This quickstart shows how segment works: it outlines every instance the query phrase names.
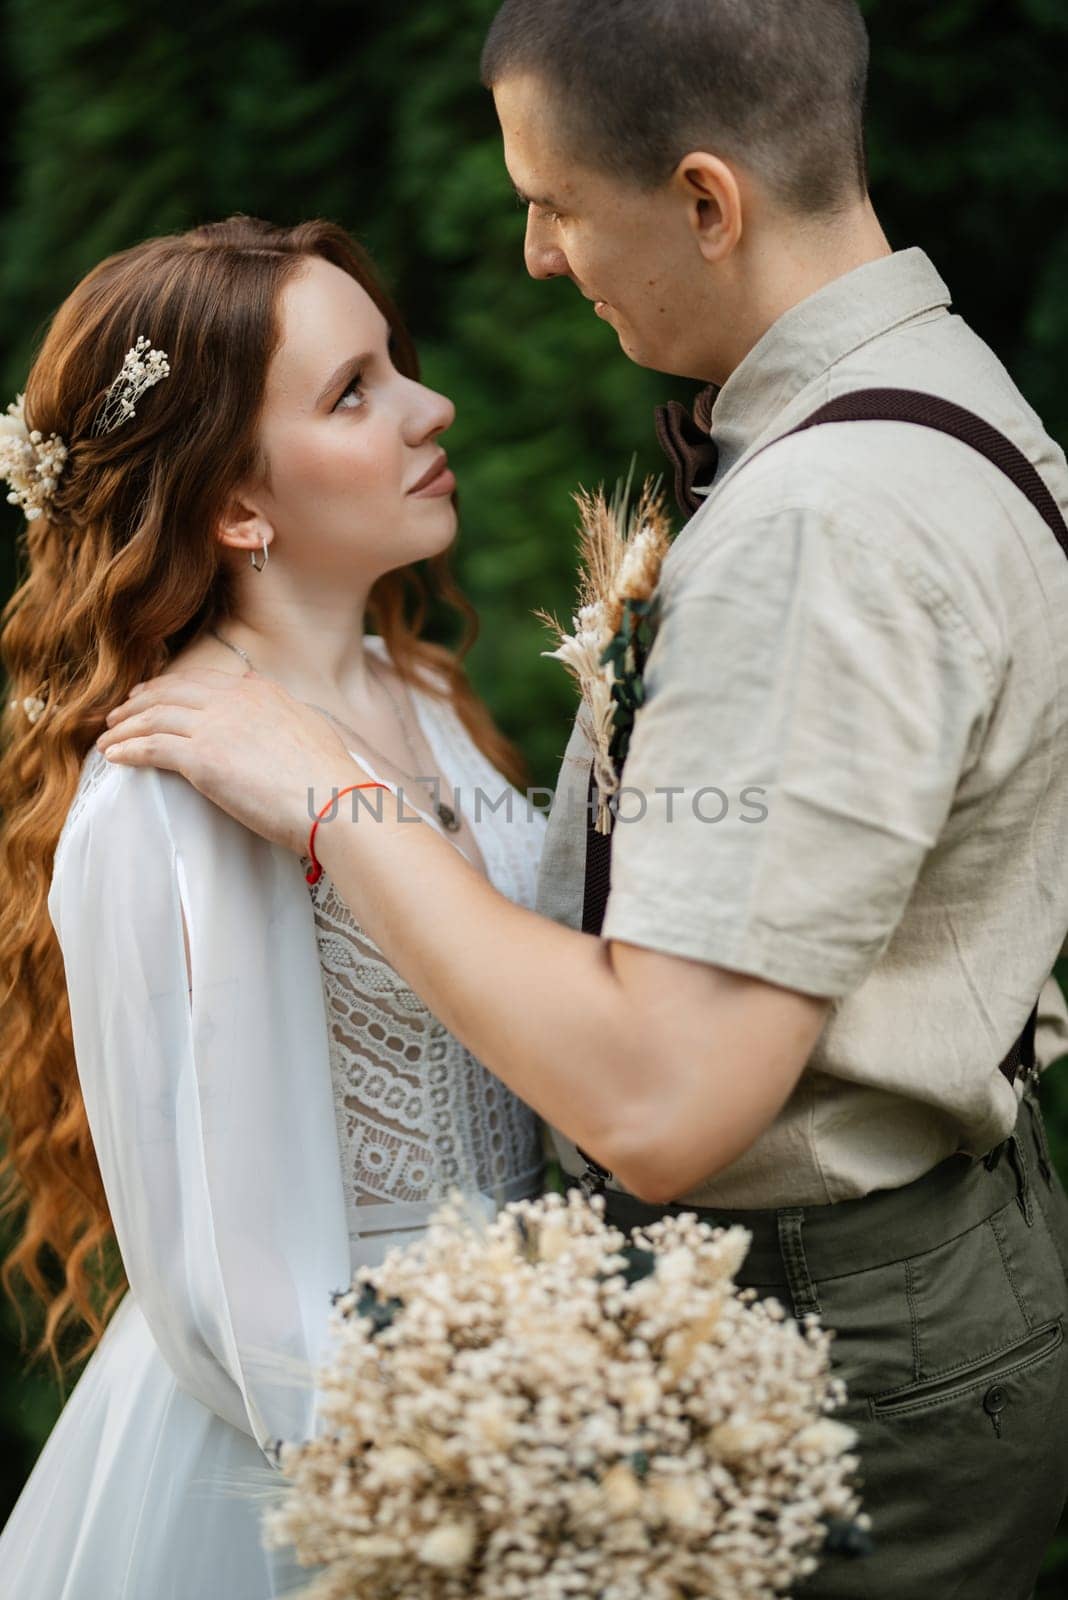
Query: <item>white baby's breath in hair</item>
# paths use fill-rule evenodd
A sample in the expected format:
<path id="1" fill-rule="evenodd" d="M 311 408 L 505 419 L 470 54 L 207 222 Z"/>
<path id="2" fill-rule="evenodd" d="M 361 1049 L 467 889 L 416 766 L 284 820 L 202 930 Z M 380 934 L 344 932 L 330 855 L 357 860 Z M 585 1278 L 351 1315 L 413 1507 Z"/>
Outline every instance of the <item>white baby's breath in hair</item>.
<path id="1" fill-rule="evenodd" d="M 603 1219 L 604 1201 L 573 1194 L 510 1203 L 493 1222 L 465 1214 L 454 1194 L 415 1245 L 391 1248 L 380 1267 L 360 1267 L 352 1289 L 335 1297 L 332 1351 L 319 1375 L 321 1432 L 311 1440 L 278 1444 L 275 1453 L 285 1483 L 262 1515 L 262 1538 L 268 1549 L 292 1543 L 300 1565 L 323 1567 L 294 1600 L 582 1600 L 599 1594 L 614 1600 L 774 1600 L 815 1569 L 832 1530 L 870 1528 L 854 1488 L 856 1433 L 827 1415 L 846 1399 L 845 1383 L 830 1371 L 831 1332 L 734 1283 L 752 1239 L 744 1228 L 713 1229 L 690 1215 L 666 1217 L 626 1236 Z"/>
<path id="2" fill-rule="evenodd" d="M 135 415 L 136 402 L 145 391 L 169 375 L 171 369 L 166 352 L 150 347 L 150 340 L 142 335 L 127 353 L 121 369 L 108 389 L 92 430 L 93 437 L 107 434 L 123 424 Z"/>
<path id="3" fill-rule="evenodd" d="M 28 428 L 25 415 L 24 394 L 19 394 L 0 418 L 0 474 L 10 485 L 7 502 L 21 506 L 28 522 L 41 516 L 48 501 L 54 493 L 68 457 L 68 450 L 61 437 L 53 432 L 46 441 L 40 430 Z"/>
<path id="4" fill-rule="evenodd" d="M 24 697 L 21 701 L 14 699 L 9 702 L 10 707 L 14 709 L 21 705 L 29 722 L 32 724 L 36 722 L 45 709 L 46 702 L 38 696 Z"/>

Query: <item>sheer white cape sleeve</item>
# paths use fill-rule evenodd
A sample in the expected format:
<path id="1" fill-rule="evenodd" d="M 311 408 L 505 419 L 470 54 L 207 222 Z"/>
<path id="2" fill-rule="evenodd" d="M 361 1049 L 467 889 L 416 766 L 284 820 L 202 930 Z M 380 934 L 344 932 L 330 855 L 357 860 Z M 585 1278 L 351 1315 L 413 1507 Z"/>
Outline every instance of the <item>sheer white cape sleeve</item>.
<path id="1" fill-rule="evenodd" d="M 111 766 L 94 750 L 87 759 L 102 768 L 72 806 L 58 845 L 48 905 L 64 958 L 79 1079 L 114 1226 L 131 1291 L 179 1385 L 268 1451 L 277 1440 L 313 1437 L 317 1395 L 311 1375 L 325 1346 L 332 1292 L 349 1283 L 349 1248 L 313 910 L 299 860 L 236 823 L 176 773 Z M 190 944 L 192 996 L 187 979 L 183 911 Z"/>

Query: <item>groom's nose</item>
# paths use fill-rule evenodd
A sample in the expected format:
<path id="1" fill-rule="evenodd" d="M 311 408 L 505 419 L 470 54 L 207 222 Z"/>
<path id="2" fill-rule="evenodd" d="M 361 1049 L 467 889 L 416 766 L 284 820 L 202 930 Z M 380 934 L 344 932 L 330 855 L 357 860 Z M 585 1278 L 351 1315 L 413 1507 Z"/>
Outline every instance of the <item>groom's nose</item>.
<path id="1" fill-rule="evenodd" d="M 532 209 L 528 216 L 524 250 L 526 269 L 533 278 L 542 279 L 568 275 L 569 269 L 566 256 L 550 237 L 545 224 L 535 217 Z"/>

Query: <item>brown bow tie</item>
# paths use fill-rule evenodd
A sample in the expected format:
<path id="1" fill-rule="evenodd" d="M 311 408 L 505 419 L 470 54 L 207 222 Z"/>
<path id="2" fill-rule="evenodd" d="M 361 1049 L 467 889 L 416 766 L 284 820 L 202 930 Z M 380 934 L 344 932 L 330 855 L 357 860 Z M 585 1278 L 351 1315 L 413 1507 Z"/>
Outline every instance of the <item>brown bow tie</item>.
<path id="1" fill-rule="evenodd" d="M 673 400 L 655 410 L 655 426 L 660 445 L 674 468 L 675 478 L 675 497 L 683 514 L 690 518 L 701 506 L 705 497 L 694 492 L 697 486 L 707 487 L 713 482 L 718 464 L 718 448 L 710 433 L 712 407 L 720 388 L 711 383 L 696 396 L 692 414 L 679 402 Z"/>

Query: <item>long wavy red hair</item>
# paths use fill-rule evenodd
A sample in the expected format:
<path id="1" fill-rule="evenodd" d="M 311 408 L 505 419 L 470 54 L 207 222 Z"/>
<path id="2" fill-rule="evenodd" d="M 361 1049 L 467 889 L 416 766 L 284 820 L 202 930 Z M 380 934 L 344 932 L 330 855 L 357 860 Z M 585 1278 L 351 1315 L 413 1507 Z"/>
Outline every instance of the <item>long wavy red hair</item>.
<path id="1" fill-rule="evenodd" d="M 81 281 L 55 315 L 28 377 L 25 406 L 28 425 L 68 441 L 70 457 L 46 514 L 28 523 L 19 547 L 20 582 L 0 616 L 0 659 L 9 680 L 0 727 L 0 901 L 6 909 L 0 929 L 0 1216 L 17 1213 L 17 1238 L 0 1268 L 0 1281 L 15 1305 L 26 1344 L 16 1278 L 44 1310 L 43 1332 L 29 1360 L 49 1356 L 62 1389 L 67 1371 L 92 1353 L 126 1285 L 77 1077 L 62 957 L 47 910 L 55 847 L 86 756 L 110 709 L 204 629 L 234 614 L 233 576 L 212 529 L 231 492 L 260 462 L 258 426 L 269 364 L 279 343 L 279 292 L 307 256 L 320 256 L 349 273 L 367 291 L 392 326 L 397 370 L 416 379 L 420 369 L 412 339 L 363 250 L 338 226 L 318 219 L 290 229 L 238 215 L 182 234 L 156 238 L 107 258 Z M 477 618 L 442 556 L 383 575 L 368 595 L 368 615 L 403 677 L 449 700 L 480 749 L 519 788 L 528 777 L 521 753 L 497 728 L 470 685 L 461 663 L 478 634 Z M 134 418 L 111 433 L 92 438 L 92 422 L 127 350 L 144 331 L 170 356 L 171 376 L 141 397 Z M 439 601 L 462 615 L 464 635 L 454 650 L 421 637 L 430 605 Z M 45 697 L 45 712 L 31 725 L 20 703 L 27 696 Z M 75 1349 L 61 1351 L 61 1338 L 84 1327 L 88 1334 Z M 444 674 L 440 691 L 419 670 L 424 664 Z"/>

